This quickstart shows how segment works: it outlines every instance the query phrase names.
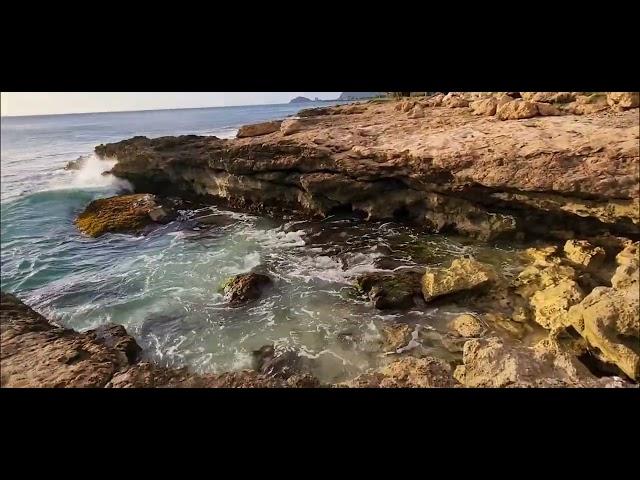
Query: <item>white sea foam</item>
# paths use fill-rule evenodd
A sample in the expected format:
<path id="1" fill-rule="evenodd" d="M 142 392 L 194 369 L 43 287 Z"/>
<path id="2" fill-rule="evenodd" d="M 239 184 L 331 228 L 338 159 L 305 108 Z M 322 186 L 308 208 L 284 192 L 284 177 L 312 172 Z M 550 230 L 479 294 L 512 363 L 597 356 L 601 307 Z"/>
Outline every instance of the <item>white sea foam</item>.
<path id="1" fill-rule="evenodd" d="M 53 179 L 48 186 L 48 190 L 104 188 L 109 187 L 126 190 L 133 190 L 132 186 L 128 181 L 121 179 L 109 174 L 104 175 L 103 173 L 111 170 L 117 162 L 116 160 L 101 159 L 92 154 L 83 161 L 80 169 L 62 177 L 57 177 Z"/>

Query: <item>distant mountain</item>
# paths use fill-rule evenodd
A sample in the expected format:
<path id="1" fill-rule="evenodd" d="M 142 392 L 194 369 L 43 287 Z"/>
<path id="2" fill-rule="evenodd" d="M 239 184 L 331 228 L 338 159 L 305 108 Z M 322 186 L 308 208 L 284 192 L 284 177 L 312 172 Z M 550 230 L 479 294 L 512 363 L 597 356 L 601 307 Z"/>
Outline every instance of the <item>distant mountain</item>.
<path id="1" fill-rule="evenodd" d="M 379 96 L 384 95 L 384 92 L 343 92 L 337 100 L 356 100 L 360 99 L 373 98 Z"/>
<path id="2" fill-rule="evenodd" d="M 295 103 L 299 103 L 312 102 L 312 100 L 308 98 L 300 96 L 294 98 L 288 103 L 292 104 Z"/>

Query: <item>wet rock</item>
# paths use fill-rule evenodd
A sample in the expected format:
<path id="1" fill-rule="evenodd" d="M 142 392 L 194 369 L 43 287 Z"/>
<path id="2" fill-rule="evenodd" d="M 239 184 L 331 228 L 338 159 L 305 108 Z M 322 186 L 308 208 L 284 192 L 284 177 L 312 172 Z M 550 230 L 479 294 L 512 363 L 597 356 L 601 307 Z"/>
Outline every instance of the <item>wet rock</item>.
<path id="1" fill-rule="evenodd" d="M 86 335 L 93 340 L 117 351 L 122 352 L 126 357 L 128 362 L 132 364 L 136 362 L 141 354 L 142 350 L 133 337 L 128 334 L 123 326 L 109 323 L 101 326 L 93 330 L 87 331 Z"/>
<path id="2" fill-rule="evenodd" d="M 493 97 L 486 99 L 473 101 L 469 105 L 474 115 L 478 115 L 491 116 L 495 115 L 497 109 L 498 103 L 498 99 Z"/>
<path id="3" fill-rule="evenodd" d="M 469 314 L 464 314 L 455 318 L 450 324 L 450 328 L 455 332 L 462 337 L 478 337 L 483 335 L 486 331 L 486 329 L 481 321 L 474 316 Z"/>
<path id="4" fill-rule="evenodd" d="M 512 120 L 532 118 L 538 115 L 538 108 L 534 102 L 527 101 L 518 99 L 505 103 L 497 108 L 496 115 L 500 120 Z"/>
<path id="5" fill-rule="evenodd" d="M 425 301 L 430 302 L 436 298 L 464 291 L 472 290 L 476 290 L 486 286 L 496 279 L 496 272 L 489 266 L 481 263 L 472 259 L 463 258 L 454 260 L 450 267 L 441 269 L 428 269 L 422 279 L 422 291 Z"/>
<path id="6" fill-rule="evenodd" d="M 214 226 L 219 226 L 221 227 L 230 225 L 236 222 L 234 219 L 226 215 L 218 214 L 208 214 L 210 215 L 205 215 L 194 217 L 192 220 L 201 225 Z"/>
<path id="7" fill-rule="evenodd" d="M 308 359 L 301 357 L 295 350 L 276 348 L 272 345 L 266 345 L 253 352 L 254 368 L 257 371 L 267 376 L 287 379 L 296 374 L 302 374 L 307 367 Z"/>
<path id="8" fill-rule="evenodd" d="M 265 288 L 272 284 L 271 278 L 268 275 L 251 272 L 252 273 L 240 274 L 232 277 L 223 284 L 222 289 L 226 298 L 231 305 L 239 305 L 252 300 L 258 299 Z"/>
<path id="9" fill-rule="evenodd" d="M 409 308 L 415 304 L 415 297 L 420 295 L 420 280 L 421 272 L 409 272 L 400 272 L 391 274 L 375 273 L 369 273 L 359 276 L 356 280 L 356 285 L 361 292 L 367 295 L 377 309 L 398 309 Z"/>
<path id="10" fill-rule="evenodd" d="M 86 163 L 88 159 L 86 158 L 88 157 L 83 157 L 81 156 L 75 160 L 69 161 L 64 168 L 66 170 L 76 171 L 81 169 Z"/>
<path id="11" fill-rule="evenodd" d="M 25 305 L 17 297 L 3 292 L 0 299 L 0 387 L 104 387 L 116 371 L 128 364 L 126 357 L 120 353 L 93 339 L 88 335 L 57 327 Z"/>
<path id="12" fill-rule="evenodd" d="M 382 352 L 394 352 L 403 347 L 404 347 L 411 341 L 412 337 L 413 328 L 406 324 L 393 324 L 389 325 L 384 325 L 381 330 L 383 340 L 382 343 Z"/>
<path id="13" fill-rule="evenodd" d="M 459 382 L 468 387 L 598 387 L 623 385 L 618 379 L 598 379 L 591 374 L 587 368 L 569 354 L 561 350 L 553 340 L 548 340 L 535 348 L 527 347 L 514 343 L 507 343 L 496 337 L 485 339 L 473 339 L 464 343 L 463 364 L 457 367 L 453 375 Z"/>
<path id="14" fill-rule="evenodd" d="M 622 109 L 637 108 L 640 104 L 640 92 L 609 92 L 607 95 L 607 103 L 612 107 L 617 107 Z"/>
<path id="15" fill-rule="evenodd" d="M 416 358 L 408 356 L 395 361 L 383 367 L 378 371 L 361 375 L 342 385 L 354 388 L 449 388 L 457 386 L 457 382 L 452 377 L 450 365 L 442 360 L 432 357 Z"/>
<path id="16" fill-rule="evenodd" d="M 601 267 L 606 257 L 606 253 L 604 249 L 598 246 L 593 246 L 590 242 L 582 240 L 568 240 L 565 244 L 563 249 L 566 257 L 572 262 L 587 269 L 596 269 Z"/>
<path id="17" fill-rule="evenodd" d="M 93 237 L 97 237 L 108 232 L 140 233 L 145 227 L 154 223 L 166 223 L 175 218 L 175 213 L 171 207 L 160 203 L 158 197 L 148 194 L 132 194 L 100 199 L 92 201 L 74 222 L 79 230 Z"/>
<path id="18" fill-rule="evenodd" d="M 270 121 L 266 122 L 242 126 L 239 130 L 237 134 L 237 138 L 241 138 L 261 136 L 265 135 L 279 131 L 281 127 L 282 121 Z"/>

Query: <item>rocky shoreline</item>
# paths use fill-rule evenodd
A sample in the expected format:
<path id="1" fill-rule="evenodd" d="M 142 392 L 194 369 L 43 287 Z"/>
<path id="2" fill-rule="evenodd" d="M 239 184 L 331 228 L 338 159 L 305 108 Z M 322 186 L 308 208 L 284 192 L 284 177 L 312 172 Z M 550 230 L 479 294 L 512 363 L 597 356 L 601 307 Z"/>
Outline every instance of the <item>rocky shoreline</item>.
<path id="1" fill-rule="evenodd" d="M 322 218 L 346 211 L 367 220 L 392 220 L 410 223 L 432 232 L 461 234 L 485 241 L 519 242 L 526 267 L 514 278 L 507 278 L 488 265 L 473 259 L 459 258 L 449 265 L 362 275 L 355 280 L 354 292 L 370 300 L 372 309 L 395 310 L 464 298 L 477 314 L 460 316 L 449 324 L 451 349 L 462 356 L 457 362 L 415 353 L 409 347 L 417 334 L 405 325 L 391 325 L 383 338 L 391 360 L 380 368 L 339 384 L 321 386 L 295 352 L 280 352 L 267 345 L 257 353 L 254 370 L 201 375 L 146 363 L 135 340 L 115 324 L 82 334 L 55 326 L 10 295 L 2 294 L 2 386 L 179 387 L 635 387 L 640 376 L 639 250 L 640 230 L 639 181 L 640 176 L 638 93 L 510 92 L 505 93 L 455 93 L 303 110 L 294 118 L 243 127 L 235 140 L 193 136 L 131 139 L 96 147 L 97 156 L 117 162 L 111 173 L 132 183 L 135 194 L 93 201 L 75 222 L 79 229 L 94 237 L 110 231 L 139 233 L 172 220 L 184 201 L 210 202 L 223 200 L 229 207 L 264 213 L 291 213 Z M 253 272 L 232 278 L 221 287 L 233 307 L 257 299 L 270 282 L 269 276 Z M 524 333 L 534 325 L 547 333 L 534 344 L 523 342 Z"/>

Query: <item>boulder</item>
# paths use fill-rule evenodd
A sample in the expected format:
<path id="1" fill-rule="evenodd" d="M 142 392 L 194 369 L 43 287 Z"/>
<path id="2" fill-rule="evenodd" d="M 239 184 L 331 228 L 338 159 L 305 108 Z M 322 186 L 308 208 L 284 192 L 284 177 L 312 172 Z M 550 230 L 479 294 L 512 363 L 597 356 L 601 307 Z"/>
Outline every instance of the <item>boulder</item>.
<path id="1" fill-rule="evenodd" d="M 474 115 L 480 115 L 491 116 L 495 115 L 497 109 L 498 103 L 498 99 L 492 97 L 485 99 L 477 100 L 470 103 L 470 107 Z"/>
<path id="2" fill-rule="evenodd" d="M 425 115 L 424 111 L 420 104 L 416 104 L 410 112 L 409 111 L 408 118 L 414 119 L 419 118 L 423 118 Z"/>
<path id="3" fill-rule="evenodd" d="M 147 226 L 154 223 L 166 223 L 175 218 L 175 212 L 172 207 L 161 204 L 157 196 L 146 194 L 131 194 L 95 200 L 90 203 L 74 222 L 80 231 L 93 237 L 97 237 L 109 232 L 139 233 Z"/>
<path id="4" fill-rule="evenodd" d="M 240 274 L 232 277 L 223 284 L 222 289 L 226 298 L 231 305 L 239 305 L 259 298 L 266 287 L 272 284 L 271 278 L 266 275 L 252 272 L 250 273 Z"/>
<path id="5" fill-rule="evenodd" d="M 266 122 L 242 126 L 237 133 L 237 137 L 240 138 L 253 137 L 265 135 L 279 131 L 281 127 L 282 121 L 270 121 Z"/>
<path id="6" fill-rule="evenodd" d="M 571 102 L 575 99 L 576 95 L 574 92 L 520 92 L 521 98 L 527 101 L 545 103 L 549 104 L 554 103 L 567 103 Z"/>
<path id="7" fill-rule="evenodd" d="M 534 102 L 540 116 L 554 116 L 561 115 L 564 113 L 555 106 L 551 104 L 538 102 Z"/>
<path id="8" fill-rule="evenodd" d="M 362 293 L 366 294 L 373 303 L 376 309 L 398 309 L 409 308 L 415 304 L 415 298 L 420 296 L 420 282 L 421 272 L 400 272 L 391 274 L 379 273 L 367 273 L 359 276 L 356 280 L 356 286 Z"/>
<path id="9" fill-rule="evenodd" d="M 472 259 L 464 258 L 454 260 L 449 268 L 437 269 L 429 269 L 424 275 L 422 279 L 422 291 L 424 299 L 428 302 L 440 297 L 464 291 L 475 290 L 486 286 L 496 279 L 495 271 L 489 266 L 481 263 Z"/>
<path id="10" fill-rule="evenodd" d="M 538 115 L 538 108 L 535 102 L 518 99 L 503 104 L 498 107 L 496 113 L 497 117 L 501 120 L 512 120 L 532 118 Z"/>
<path id="11" fill-rule="evenodd" d="M 612 107 L 617 107 L 621 109 L 638 108 L 640 101 L 640 92 L 609 92 L 607 95 L 607 100 L 608 104 Z"/>

